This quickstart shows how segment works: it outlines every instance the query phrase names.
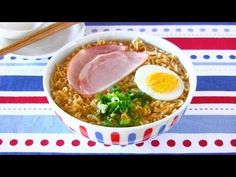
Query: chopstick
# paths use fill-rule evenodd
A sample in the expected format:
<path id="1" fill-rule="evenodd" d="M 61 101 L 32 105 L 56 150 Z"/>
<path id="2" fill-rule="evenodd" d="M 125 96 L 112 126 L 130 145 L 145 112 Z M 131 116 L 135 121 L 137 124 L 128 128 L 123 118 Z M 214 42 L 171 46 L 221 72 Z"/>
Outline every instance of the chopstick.
<path id="1" fill-rule="evenodd" d="M 47 37 L 53 34 L 69 27 L 79 22 L 58 22 L 56 23 L 55 23 L 34 33 L 27 36 L 4 48 L 0 49 L 0 56 L 2 56 L 17 50 L 28 45 L 33 43 L 37 41 Z"/>

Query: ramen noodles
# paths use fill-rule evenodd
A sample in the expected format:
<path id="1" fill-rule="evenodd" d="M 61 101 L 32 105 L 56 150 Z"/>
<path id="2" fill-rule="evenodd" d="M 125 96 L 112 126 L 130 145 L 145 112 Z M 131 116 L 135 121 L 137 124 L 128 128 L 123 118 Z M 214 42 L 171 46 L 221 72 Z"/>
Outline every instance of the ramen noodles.
<path id="1" fill-rule="evenodd" d="M 93 124 L 111 127 L 126 127 L 137 126 L 150 123 L 164 118 L 173 113 L 181 107 L 187 98 L 189 90 L 189 76 L 185 69 L 177 57 L 152 45 L 146 43 L 140 39 L 137 39 L 133 41 L 110 41 L 100 40 L 96 42 L 82 46 L 76 49 L 67 57 L 63 61 L 63 62 L 57 65 L 50 81 L 51 94 L 53 99 L 59 107 L 72 116 L 80 120 Z M 143 64 L 107 89 L 91 96 L 86 96 L 81 94 L 69 84 L 67 74 L 69 64 L 73 57 L 81 50 L 103 45 L 122 45 L 126 46 L 126 51 L 133 52 L 144 52 L 148 53 L 148 57 Z"/>

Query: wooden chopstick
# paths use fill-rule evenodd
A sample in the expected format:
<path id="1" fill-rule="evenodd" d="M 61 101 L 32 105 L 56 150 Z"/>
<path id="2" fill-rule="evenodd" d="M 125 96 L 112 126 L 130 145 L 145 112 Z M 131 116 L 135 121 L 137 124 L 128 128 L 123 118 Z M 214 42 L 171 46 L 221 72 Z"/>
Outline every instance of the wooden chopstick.
<path id="1" fill-rule="evenodd" d="M 35 42 L 42 39 L 47 37 L 55 33 L 71 26 L 79 22 L 58 22 L 56 23 L 55 23 L 34 33 L 23 38 L 8 46 L 4 48 L 0 49 L 0 56 L 2 56 L 8 53 L 10 53 L 19 49 Z"/>

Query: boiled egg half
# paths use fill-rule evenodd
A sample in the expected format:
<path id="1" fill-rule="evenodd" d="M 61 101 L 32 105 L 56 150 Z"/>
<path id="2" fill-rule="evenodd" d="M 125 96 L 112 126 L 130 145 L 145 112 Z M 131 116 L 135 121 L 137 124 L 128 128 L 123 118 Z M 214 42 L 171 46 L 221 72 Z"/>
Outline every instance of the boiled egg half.
<path id="1" fill-rule="evenodd" d="M 134 80 L 140 90 L 144 92 L 150 96 L 155 99 L 162 100 L 173 100 L 179 97 L 183 92 L 184 88 L 184 84 L 181 78 L 174 72 L 166 68 L 160 66 L 154 65 L 144 65 L 136 70 Z"/>

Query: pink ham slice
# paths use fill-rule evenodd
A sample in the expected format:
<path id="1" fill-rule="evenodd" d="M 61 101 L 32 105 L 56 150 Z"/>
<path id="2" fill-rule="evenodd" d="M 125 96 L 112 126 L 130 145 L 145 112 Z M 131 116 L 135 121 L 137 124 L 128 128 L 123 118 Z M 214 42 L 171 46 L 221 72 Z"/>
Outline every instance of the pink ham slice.
<path id="1" fill-rule="evenodd" d="M 79 90 L 81 94 L 91 95 L 105 90 L 126 76 L 136 69 L 145 62 L 148 56 L 148 54 L 143 52 L 129 52 L 118 51 L 107 54 L 99 55 L 93 60 L 86 65 L 81 71 L 78 78 L 79 82 L 77 89 L 79 86 L 78 92 Z"/>
<path id="2" fill-rule="evenodd" d="M 125 51 L 127 48 L 127 46 L 119 45 L 105 45 L 101 46 L 98 46 L 92 47 L 85 49 L 80 50 L 72 59 L 69 64 L 68 68 L 67 73 L 68 80 L 70 85 L 77 90 L 80 91 L 78 85 L 78 76 L 83 67 L 88 63 L 93 60 L 96 56 L 101 54 L 105 54 L 116 51 Z"/>

